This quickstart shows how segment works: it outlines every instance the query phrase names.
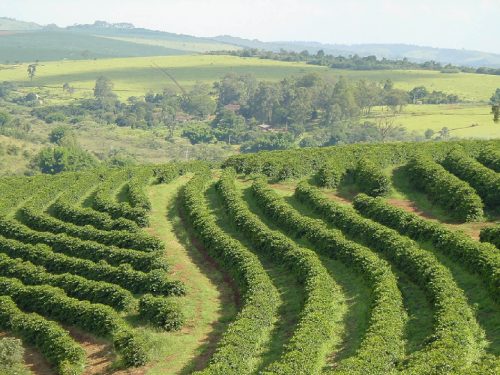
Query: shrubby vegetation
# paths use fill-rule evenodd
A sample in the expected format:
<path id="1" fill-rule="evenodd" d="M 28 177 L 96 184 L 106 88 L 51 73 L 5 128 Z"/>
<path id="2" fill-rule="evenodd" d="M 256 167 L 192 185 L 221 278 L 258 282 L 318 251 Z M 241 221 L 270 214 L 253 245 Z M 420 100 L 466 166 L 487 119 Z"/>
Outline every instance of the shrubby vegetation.
<path id="1" fill-rule="evenodd" d="M 500 173 L 500 151 L 496 150 L 492 147 L 488 147 L 483 150 L 480 153 L 477 158 L 477 160 L 487 167 L 496 172 Z"/>
<path id="2" fill-rule="evenodd" d="M 465 181 L 476 190 L 477 194 L 481 197 L 486 205 L 493 209 L 498 209 L 500 206 L 500 174 L 497 173 L 484 166 L 480 163 L 459 150 L 455 150 L 448 155 L 442 162 L 443 166 L 449 171 L 462 180 Z"/>
<path id="3" fill-rule="evenodd" d="M 209 364 L 202 374 L 239 373 L 249 372 L 253 365 L 254 357 L 258 354 L 265 339 L 272 329 L 274 320 L 277 313 L 279 301 L 278 292 L 256 256 L 239 242 L 228 235 L 218 227 L 214 218 L 209 211 L 204 196 L 210 178 L 210 174 L 206 171 L 198 174 L 184 187 L 182 194 L 183 207 L 196 234 L 203 243 L 209 253 L 233 276 L 241 290 L 243 299 L 243 304 L 236 318 L 223 335 Z"/>
<path id="4" fill-rule="evenodd" d="M 339 228 L 345 233 L 373 249 L 384 254 L 394 266 L 401 267 L 409 277 L 430 295 L 435 310 L 434 321 L 434 330 L 432 338 L 422 350 L 412 353 L 401 366 L 404 372 L 417 374 L 426 373 L 438 373 L 444 368 L 451 373 L 462 371 L 474 363 L 474 351 L 478 349 L 479 328 L 474 321 L 474 315 L 463 292 L 457 285 L 448 269 L 442 265 L 432 253 L 422 249 L 406 237 L 400 236 L 397 232 L 371 220 L 362 217 L 349 207 L 345 207 L 326 198 L 318 190 L 309 185 L 303 183 L 298 185 L 295 195 L 301 201 L 306 203 L 321 215 L 323 219 Z"/>
<path id="5" fill-rule="evenodd" d="M 371 196 L 379 196 L 387 194 L 391 188 L 391 184 L 389 178 L 382 170 L 382 169 L 373 162 L 367 159 L 361 159 L 350 173 L 359 190 Z"/>
<path id="6" fill-rule="evenodd" d="M 264 373 L 299 373 L 303 374 L 316 373 L 321 369 L 323 359 L 332 341 L 338 341 L 340 337 L 338 330 L 339 310 L 335 306 L 335 302 L 340 296 L 340 290 L 328 273 L 315 253 L 308 249 L 300 247 L 280 232 L 269 229 L 257 216 L 251 212 L 237 192 L 234 180 L 234 171 L 226 170 L 216 186 L 229 216 L 233 220 L 235 225 L 256 249 L 283 263 L 298 276 L 305 289 L 305 299 L 297 326 L 292 336 L 286 345 L 280 358 L 265 368 Z"/>
<path id="7" fill-rule="evenodd" d="M 412 184 L 416 188 L 426 193 L 429 199 L 436 204 L 447 210 L 451 216 L 460 221 L 475 221 L 479 219 L 483 216 L 483 202 L 476 192 L 468 183 L 461 180 L 449 172 L 429 157 L 421 156 L 417 156 L 410 160 L 406 167 L 406 173 Z"/>
<path id="8" fill-rule="evenodd" d="M 496 251 L 492 245 L 482 244 L 462 232 L 450 230 L 440 223 L 430 221 L 396 207 L 391 206 L 380 198 L 375 199 L 367 196 L 359 195 L 354 202 L 354 206 L 360 213 L 389 227 L 393 228 L 417 241 L 431 241 L 436 249 L 450 256 L 466 266 L 470 271 L 481 275 L 488 285 L 495 300 L 500 300 L 500 253 Z"/>
<path id="9" fill-rule="evenodd" d="M 355 355 L 345 361 L 341 361 L 332 373 L 349 374 L 361 374 L 367 371 L 390 373 L 394 371 L 397 361 L 401 360 L 403 353 L 402 333 L 406 318 L 403 309 L 402 297 L 397 285 L 397 281 L 388 263 L 378 257 L 369 249 L 346 239 L 340 231 L 328 229 L 322 221 L 302 216 L 287 204 L 261 180 L 256 180 L 252 186 L 252 192 L 256 196 L 258 204 L 262 207 L 266 214 L 291 235 L 299 238 L 303 237 L 307 238 L 318 252 L 342 261 L 355 272 L 360 272 L 372 290 L 373 296 L 370 321 L 362 342 Z"/>
<path id="10" fill-rule="evenodd" d="M 345 169 L 354 167 L 361 157 L 374 160 L 382 167 L 405 164 L 417 154 L 424 153 L 439 161 L 443 159 L 451 151 L 457 147 L 461 147 L 468 155 L 476 157 L 484 149 L 490 147 L 496 149 L 500 147 L 500 142 L 496 140 L 490 141 L 464 141 L 409 143 L 402 143 L 343 145 L 334 147 L 298 149 L 257 154 L 239 155 L 229 157 L 222 166 L 227 167 L 233 167 L 239 173 L 247 174 L 260 173 L 274 179 L 282 180 L 288 178 L 294 178 L 313 175 L 324 165 L 334 165 L 338 168 Z"/>
<path id="11" fill-rule="evenodd" d="M 480 233 L 480 240 L 484 242 L 488 242 L 494 244 L 496 247 L 500 249 L 500 225 L 498 225 L 491 227 L 483 228 Z"/>

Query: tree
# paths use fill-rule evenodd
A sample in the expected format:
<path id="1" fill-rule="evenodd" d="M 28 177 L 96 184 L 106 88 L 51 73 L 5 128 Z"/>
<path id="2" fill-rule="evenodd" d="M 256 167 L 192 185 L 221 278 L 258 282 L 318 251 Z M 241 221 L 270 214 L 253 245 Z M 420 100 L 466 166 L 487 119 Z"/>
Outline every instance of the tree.
<path id="1" fill-rule="evenodd" d="M 257 91 L 252 99 L 251 106 L 251 114 L 258 120 L 262 122 L 266 122 L 269 124 L 273 124 L 273 113 L 275 108 L 279 105 L 280 95 L 280 91 L 276 85 L 277 84 L 270 83 L 260 82 Z"/>
<path id="2" fill-rule="evenodd" d="M 494 94 L 493 95 L 490 99 L 490 103 L 492 106 L 492 113 L 494 117 L 493 119 L 495 123 L 499 122 L 500 120 L 500 88 L 497 88 Z"/>
<path id="3" fill-rule="evenodd" d="M 27 69 L 28 75 L 31 81 L 33 81 L 34 76 L 35 77 L 37 69 L 37 64 L 30 64 Z"/>
<path id="4" fill-rule="evenodd" d="M 212 123 L 212 127 L 215 131 L 214 133 L 219 140 L 229 143 L 233 142 L 237 142 L 241 140 L 242 136 L 246 129 L 246 125 L 245 118 L 231 110 L 223 109 L 219 111 L 216 117 Z"/>
<path id="5" fill-rule="evenodd" d="M 416 104 L 418 100 L 425 98 L 429 93 L 425 86 L 420 86 L 413 88 L 409 93 L 409 95 L 411 99 L 413 104 Z"/>
<path id="6" fill-rule="evenodd" d="M 215 88 L 218 92 L 218 110 L 229 104 L 238 104 L 243 107 L 247 107 L 250 99 L 255 93 L 257 86 L 257 79 L 251 74 L 239 75 L 234 73 L 230 73 L 225 75 L 223 79 L 215 84 Z"/>
<path id="7" fill-rule="evenodd" d="M 45 174 L 56 174 L 68 171 L 78 171 L 95 167 L 97 163 L 96 159 L 90 154 L 82 149 L 75 147 L 65 147 L 58 146 L 54 147 L 48 147 L 41 150 L 33 159 L 31 165 Z"/>
<path id="8" fill-rule="evenodd" d="M 94 89 L 94 96 L 96 99 L 101 101 L 107 99 L 116 99 L 116 95 L 113 91 L 114 86 L 111 80 L 106 77 L 102 76 L 100 76 L 96 81 Z"/>
<path id="9" fill-rule="evenodd" d="M 408 94 L 404 90 L 396 89 L 391 89 L 389 90 L 384 90 L 385 92 L 384 100 L 384 104 L 395 112 L 397 111 L 401 112 L 404 105 L 408 104 Z"/>
<path id="10" fill-rule="evenodd" d="M 214 133 L 211 127 L 204 124 L 196 124 L 188 127 L 184 129 L 182 133 L 182 137 L 187 138 L 193 145 L 202 143 L 204 144 L 211 143 L 215 143 L 216 139 L 213 133 Z"/>
<path id="11" fill-rule="evenodd" d="M 382 142 L 384 142 L 398 132 L 401 126 L 396 124 L 396 116 L 394 112 L 393 113 L 384 115 L 377 118 L 375 126 L 378 133 Z"/>
<path id="12" fill-rule="evenodd" d="M 54 128 L 49 134 L 49 141 L 59 146 L 73 147 L 77 144 L 75 135 L 73 131 L 70 127 L 63 125 Z"/>
<path id="13" fill-rule="evenodd" d="M 500 105 L 493 105 L 492 108 L 492 113 L 494 116 L 493 120 L 494 120 L 495 123 L 499 122 L 500 118 Z"/>
<path id="14" fill-rule="evenodd" d="M 490 99 L 490 104 L 493 105 L 500 105 L 500 88 L 497 88 L 495 92 Z"/>
<path id="15" fill-rule="evenodd" d="M 200 118 L 205 118 L 210 115 L 213 114 L 216 108 L 216 104 L 215 100 L 211 97 L 210 92 L 210 88 L 206 85 L 201 84 L 197 83 L 189 93 L 183 98 L 182 103 L 183 110 L 187 113 Z"/>
<path id="16" fill-rule="evenodd" d="M 430 139 L 434 136 L 435 132 L 435 131 L 431 129 L 427 129 L 424 134 L 424 135 L 426 139 Z"/>

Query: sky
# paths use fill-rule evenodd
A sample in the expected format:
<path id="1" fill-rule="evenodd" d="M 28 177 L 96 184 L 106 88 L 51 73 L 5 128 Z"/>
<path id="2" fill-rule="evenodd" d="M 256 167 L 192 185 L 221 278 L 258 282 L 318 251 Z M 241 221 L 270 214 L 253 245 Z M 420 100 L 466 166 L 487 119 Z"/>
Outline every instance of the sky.
<path id="1" fill-rule="evenodd" d="M 368 43 L 403 43 L 435 47 L 477 50 L 500 53 L 500 0 L 302 0 L 0 0 L 0 16 L 8 17 L 45 24 L 53 23 L 64 26 L 80 23 L 93 23 L 96 19 L 111 22 L 130 22 L 138 27 L 199 36 L 229 35 L 266 41 L 316 41 L 326 43 L 353 44 Z"/>

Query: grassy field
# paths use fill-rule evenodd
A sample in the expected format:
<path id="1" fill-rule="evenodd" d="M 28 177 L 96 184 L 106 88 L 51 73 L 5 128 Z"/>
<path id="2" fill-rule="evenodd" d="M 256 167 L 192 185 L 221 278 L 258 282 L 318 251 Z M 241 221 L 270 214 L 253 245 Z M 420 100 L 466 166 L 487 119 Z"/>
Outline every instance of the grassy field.
<path id="1" fill-rule="evenodd" d="M 175 278 L 183 281 L 188 289 L 188 298 L 183 298 L 183 309 L 186 315 L 186 324 L 181 331 L 167 335 L 160 333 L 149 333 L 148 339 L 155 343 L 156 350 L 155 357 L 158 361 L 148 371 L 149 375 L 164 374 L 187 374 L 204 367 L 218 338 L 225 327 L 225 322 L 235 314 L 235 307 L 230 288 L 223 280 L 222 274 L 210 264 L 191 242 L 188 234 L 179 216 L 176 198 L 179 189 L 187 182 L 189 178 L 183 177 L 168 185 L 155 185 L 149 188 L 149 195 L 152 205 L 150 232 L 166 243 L 166 256 L 170 263 L 175 266 L 174 270 Z"/>
<path id="2" fill-rule="evenodd" d="M 187 55 L 185 56 L 169 56 L 69 61 L 42 62 L 38 68 L 37 77 L 30 84 L 26 71 L 27 65 L 10 66 L 0 65 L 0 81 L 14 81 L 27 86 L 50 86 L 60 93 L 63 84 L 67 82 L 78 88 L 76 96 L 90 95 L 96 78 L 101 75 L 109 77 L 115 84 L 115 89 L 123 99 L 133 95 L 142 95 L 149 91 L 160 91 L 166 87 L 175 87 L 168 77 L 153 66 L 157 65 L 168 71 L 181 85 L 188 87 L 199 81 L 211 84 L 229 72 L 254 74 L 258 79 L 274 81 L 293 75 L 315 72 L 332 77 L 343 76 L 354 79 L 364 79 L 376 81 L 392 79 L 398 88 L 409 89 L 422 84 L 431 90 L 439 90 L 456 94 L 469 102 L 488 101 L 495 89 L 500 87 L 500 76 L 459 73 L 455 74 L 444 74 L 434 71 L 367 71 L 333 70 L 328 68 L 304 64 L 227 56 Z"/>
<path id="3" fill-rule="evenodd" d="M 30 86 L 49 86 L 57 92 L 62 93 L 62 86 L 66 81 L 77 88 L 76 96 L 90 96 L 96 80 L 100 75 L 105 75 L 113 81 L 117 94 L 123 99 L 136 95 L 143 95 L 150 91 L 160 92 L 165 88 L 176 88 L 172 81 L 154 66 L 159 66 L 173 76 L 183 86 L 187 88 L 193 85 L 198 81 L 211 84 L 230 72 L 254 74 L 258 79 L 275 81 L 291 75 L 298 75 L 310 72 L 326 72 L 326 68 L 307 65 L 299 63 L 291 63 L 223 56 L 190 55 L 192 56 L 177 56 L 134 58 L 114 59 L 83 61 L 64 61 L 41 63 L 37 71 L 37 76 L 31 84 L 26 73 L 27 65 L 13 66 L 0 68 L 0 81 L 15 81 Z"/>
<path id="4" fill-rule="evenodd" d="M 495 124 L 492 120 L 491 107 L 487 105 L 478 105 L 457 104 L 453 105 L 410 105 L 405 107 L 402 113 L 397 115 L 395 123 L 404 127 L 410 131 L 415 131 L 421 134 L 429 128 L 437 132 L 444 127 L 450 128 L 450 136 L 464 138 L 481 138 L 488 139 L 500 137 L 500 124 Z M 380 115 L 380 111 L 376 109 L 373 115 Z"/>

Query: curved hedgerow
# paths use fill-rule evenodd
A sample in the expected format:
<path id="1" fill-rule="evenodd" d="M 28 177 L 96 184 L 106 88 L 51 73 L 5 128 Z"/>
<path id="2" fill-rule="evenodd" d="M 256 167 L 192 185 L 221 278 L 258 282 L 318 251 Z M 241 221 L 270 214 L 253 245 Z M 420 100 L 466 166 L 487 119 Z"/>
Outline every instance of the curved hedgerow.
<path id="1" fill-rule="evenodd" d="M 207 368 L 200 373 L 205 374 L 245 374 L 251 372 L 255 364 L 255 359 L 271 331 L 278 312 L 279 298 L 278 293 L 264 269 L 258 258 L 239 242 L 225 233 L 217 224 L 214 217 L 210 213 L 204 197 L 210 176 L 206 174 L 197 174 L 182 190 L 182 203 L 189 222 L 206 249 L 231 275 L 237 281 L 242 293 L 243 305 L 236 317 L 224 333 Z"/>
<path id="2" fill-rule="evenodd" d="M 49 272 L 57 274 L 70 273 L 92 280 L 99 281 L 103 281 L 115 284 L 134 293 L 150 293 L 164 295 L 185 295 L 185 288 L 184 284 L 176 280 L 168 280 L 165 273 L 160 270 L 154 270 L 148 273 L 133 270 L 130 266 L 124 264 L 118 267 L 113 267 L 102 261 L 97 263 L 87 260 L 75 258 L 62 254 L 54 253 L 48 246 L 41 244 L 33 245 L 27 244 L 0 236 L 0 252 L 6 254 L 10 257 L 19 257 L 34 264 L 45 267 Z"/>
<path id="3" fill-rule="evenodd" d="M 82 277 L 68 273 L 60 274 L 52 274 L 47 272 L 43 266 L 36 266 L 31 263 L 18 258 L 11 258 L 4 254 L 0 253 L 0 276 L 20 279 L 25 285 L 49 285 L 63 289 L 69 296 L 80 299 L 87 300 L 94 303 L 99 303 L 108 305 L 118 310 L 126 310 L 130 309 L 135 305 L 133 295 L 128 291 L 114 284 L 98 281 L 88 280 Z"/>
<path id="4" fill-rule="evenodd" d="M 0 218 L 0 235 L 27 243 L 32 244 L 44 244 L 48 245 L 56 252 L 78 258 L 90 260 L 96 262 L 105 261 L 111 265 L 116 266 L 127 264 L 136 270 L 147 272 L 151 270 L 160 269 L 165 270 L 169 268 L 164 257 L 159 256 L 157 253 L 147 253 L 129 249 L 121 249 L 69 236 L 63 233 L 57 234 L 46 232 L 37 232 L 21 224 L 16 221 Z"/>
<path id="5" fill-rule="evenodd" d="M 62 323 L 76 326 L 86 331 L 100 336 L 113 338 L 117 350 L 123 357 L 124 363 L 129 366 L 140 366 L 145 364 L 147 359 L 146 344 L 138 337 L 132 333 L 124 321 L 113 309 L 108 306 L 78 300 L 67 296 L 61 289 L 48 286 L 26 286 L 16 279 L 0 277 L 0 289 L 4 295 L 8 295 L 21 309 L 39 314 L 50 319 L 56 320 Z M 122 340 L 125 335 L 128 341 Z"/>
<path id="6" fill-rule="evenodd" d="M 500 249 L 500 225 L 495 225 L 497 226 L 488 227 L 481 229 L 480 234 L 480 240 L 483 242 L 488 242 L 494 245 L 499 249 Z"/>
<path id="7" fill-rule="evenodd" d="M 143 167 L 134 169 L 126 187 L 126 191 L 128 198 L 129 203 L 132 207 L 139 208 L 149 211 L 151 210 L 151 203 L 145 192 L 145 188 L 149 183 L 153 176 L 153 169 L 149 167 Z"/>
<path id="8" fill-rule="evenodd" d="M 500 150 L 495 149 L 491 147 L 485 147 L 479 154 L 477 158 L 477 160 L 485 166 L 496 172 L 500 173 Z"/>
<path id="9" fill-rule="evenodd" d="M 374 163 L 367 159 L 361 159 L 350 172 L 353 178 L 354 182 L 357 186 L 359 190 L 371 196 L 380 196 L 385 195 L 391 190 L 391 184 L 389 178 L 384 173 L 381 168 Z"/>
<path id="10" fill-rule="evenodd" d="M 339 230 L 328 230 L 322 221 L 302 216 L 261 180 L 256 180 L 252 186 L 252 191 L 258 203 L 267 214 L 281 227 L 294 236 L 307 238 L 317 249 L 326 255 L 340 260 L 362 275 L 371 289 L 372 296 L 370 321 L 360 346 L 354 356 L 338 363 L 332 372 L 350 374 L 381 373 L 387 374 L 395 371 L 395 366 L 404 356 L 403 332 L 405 327 L 405 315 L 401 293 L 398 288 L 396 278 L 387 262 L 379 258 L 369 249 L 346 239 Z"/>
<path id="11" fill-rule="evenodd" d="M 425 192 L 431 201 L 439 205 L 448 211 L 455 219 L 463 221 L 474 221 L 480 219 L 483 215 L 483 203 L 472 187 L 449 172 L 440 165 L 428 157 L 418 156 L 410 160 L 406 167 L 407 175 L 411 182 L 416 188 Z"/>
<path id="12" fill-rule="evenodd" d="M 273 179 L 282 176 L 292 175 L 296 177 L 309 176 L 317 172 L 320 167 L 326 164 L 336 164 L 344 168 L 352 168 L 362 158 L 376 160 L 381 166 L 400 165 L 405 164 L 418 153 L 423 153 L 430 156 L 437 161 L 442 160 L 449 151 L 457 147 L 461 147 L 471 156 L 477 156 L 481 150 L 489 147 L 500 150 L 500 140 L 480 141 L 466 141 L 432 142 L 401 142 L 370 144 L 361 144 L 338 145 L 329 147 L 313 148 L 300 148 L 288 150 L 235 155 L 228 158 L 223 164 L 223 168 L 232 167 L 239 173 L 248 174 L 263 174 Z"/>
<path id="13" fill-rule="evenodd" d="M 474 188 L 487 206 L 489 207 L 498 209 L 500 206 L 500 174 L 484 166 L 479 162 L 462 152 L 455 150 L 446 156 L 442 163 L 445 168 L 459 178 L 467 182 L 470 186 Z"/>
<path id="14" fill-rule="evenodd" d="M 447 373 L 453 374 L 470 366 L 481 356 L 480 338 L 479 328 L 462 290 L 458 288 L 449 270 L 442 265 L 431 253 L 420 248 L 410 239 L 400 236 L 397 232 L 371 220 L 362 217 L 350 208 L 342 206 L 324 197 L 319 190 L 305 183 L 297 185 L 296 196 L 300 201 L 308 204 L 326 220 L 354 238 L 382 253 L 399 267 L 416 283 L 427 292 L 433 304 L 435 310 L 434 319 L 434 331 L 426 346 L 422 350 L 412 353 L 403 366 L 403 372 L 414 374 Z"/>
<path id="15" fill-rule="evenodd" d="M 39 315 L 34 313 L 28 314 L 21 311 L 16 305 L 11 297 L 0 294 L 0 329 L 10 331 L 21 338 L 25 344 L 32 345 L 38 349 L 49 364 L 55 368 L 56 372 L 60 375 L 77 375 L 83 373 L 85 364 L 85 352 L 71 337 L 68 332 L 61 328 L 54 322 L 46 319 Z"/>
<path id="16" fill-rule="evenodd" d="M 122 217 L 135 222 L 140 226 L 144 227 L 148 225 L 148 211 L 141 207 L 133 207 L 127 202 L 118 202 L 115 198 L 118 192 L 117 187 L 124 184 L 130 176 L 132 172 L 129 170 L 121 170 L 118 172 L 107 174 L 105 179 L 97 188 L 93 196 L 92 203 L 93 208 L 99 211 L 107 213 L 114 219 Z"/>
<path id="17" fill-rule="evenodd" d="M 363 215 L 382 224 L 392 228 L 405 235 L 417 241 L 430 241 L 436 250 L 440 251 L 457 260 L 472 272 L 479 274 L 486 283 L 493 298 L 500 302 L 500 254 L 493 245 L 476 241 L 463 232 L 451 230 L 439 223 L 422 218 L 417 215 L 391 205 L 379 198 L 374 199 L 365 195 L 358 195 L 354 201 L 354 207 Z"/>
<path id="18" fill-rule="evenodd" d="M 97 229 L 104 230 L 120 230 L 132 232 L 136 232 L 140 230 L 139 226 L 133 221 L 124 218 L 112 219 L 107 213 L 96 211 L 90 208 L 78 207 L 67 201 L 68 200 L 58 199 L 51 207 L 51 213 L 57 218 L 66 222 L 81 226 L 86 225 L 91 225 Z"/>
<path id="19" fill-rule="evenodd" d="M 97 229 L 89 225 L 81 226 L 64 222 L 35 210 L 29 206 L 23 206 L 19 212 L 19 216 L 23 223 L 35 230 L 49 232 L 56 234 L 65 233 L 73 237 L 77 237 L 83 240 L 94 241 L 106 245 L 112 245 L 120 248 L 137 250 L 147 252 L 164 250 L 164 244 L 157 238 L 148 235 L 142 232 L 116 231 L 105 231 Z"/>
<path id="20" fill-rule="evenodd" d="M 230 217 L 241 232 L 253 245 L 256 249 L 273 257 L 276 261 L 284 263 L 304 284 L 306 297 L 297 326 L 290 339 L 285 346 L 284 351 L 280 358 L 261 371 L 265 374 L 314 374 L 319 372 L 325 361 L 327 352 L 333 342 L 340 342 L 339 311 L 335 306 L 343 297 L 339 287 L 335 283 L 326 270 L 317 256 L 313 251 L 297 246 L 294 242 L 279 232 L 271 230 L 255 215 L 251 212 L 237 192 L 234 184 L 235 172 L 229 169 L 224 172 L 217 185 L 217 190 Z"/>

